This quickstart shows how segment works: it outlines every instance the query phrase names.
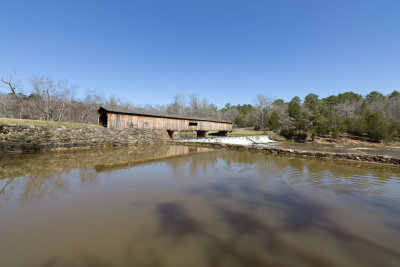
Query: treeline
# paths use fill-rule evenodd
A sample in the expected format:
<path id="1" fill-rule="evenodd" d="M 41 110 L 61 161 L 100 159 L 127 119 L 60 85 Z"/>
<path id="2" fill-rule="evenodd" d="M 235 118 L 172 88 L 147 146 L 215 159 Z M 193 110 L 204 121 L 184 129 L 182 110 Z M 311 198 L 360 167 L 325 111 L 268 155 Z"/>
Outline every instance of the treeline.
<path id="1" fill-rule="evenodd" d="M 74 93 L 77 88 L 69 85 L 65 80 L 57 82 L 49 78 L 33 77 L 27 94 L 22 93 L 11 77 L 7 79 L 1 78 L 0 83 L 4 91 L 0 95 L 0 117 L 91 123 L 97 123 L 97 110 L 100 105 L 123 108 L 127 110 L 163 114 L 193 116 L 207 118 L 223 119 L 233 121 L 236 127 L 252 127 L 256 129 L 276 131 L 288 139 L 300 139 L 313 138 L 317 136 L 329 136 L 336 139 L 343 134 L 348 134 L 368 138 L 372 140 L 389 140 L 393 138 L 398 139 L 398 134 L 400 130 L 400 94 L 397 90 L 388 95 L 384 95 L 377 91 L 373 91 L 364 96 L 351 92 L 347 92 L 320 99 L 317 95 L 310 93 L 303 100 L 296 96 L 289 103 L 281 99 L 273 99 L 259 94 L 252 104 L 234 105 L 227 103 L 222 109 L 211 103 L 205 98 L 201 99 L 195 95 L 191 95 L 187 100 L 183 95 L 177 94 L 171 103 L 166 105 L 150 105 L 142 106 L 133 104 L 115 97 L 105 98 L 93 92 L 86 92 L 85 97 L 78 99 Z"/>
<path id="2" fill-rule="evenodd" d="M 63 121 L 87 123 L 97 123 L 98 117 L 97 111 L 100 106 L 115 107 L 121 108 L 130 111 L 137 111 L 158 114 L 183 115 L 207 118 L 221 118 L 225 115 L 218 110 L 217 106 L 209 102 L 206 98 L 200 99 L 195 95 L 191 95 L 188 103 L 183 95 L 177 94 L 169 105 L 135 105 L 130 102 L 114 96 L 106 98 L 95 92 L 91 91 L 86 91 L 83 98 L 77 98 L 75 94 L 78 87 L 69 85 L 66 81 L 55 81 L 49 78 L 41 77 L 33 77 L 30 82 L 29 89 L 24 92 L 17 84 L 12 77 L 6 79 L 0 77 L 0 95 L 0 117 L 24 119 L 30 119 L 52 121 Z"/>
<path id="3" fill-rule="evenodd" d="M 390 140 L 394 138 L 398 139 L 398 135 L 400 130 L 400 92 L 394 91 L 389 95 L 384 95 L 377 91 L 373 91 L 365 96 L 360 95 L 353 92 L 347 92 L 320 99 L 317 95 L 311 93 L 306 96 L 303 102 L 298 96 L 294 97 L 289 103 L 279 99 L 272 101 L 262 96 L 258 96 L 255 106 L 247 105 L 230 106 L 228 103 L 223 110 L 227 112 L 232 109 L 237 114 L 234 119 L 235 124 L 242 127 L 247 127 L 252 126 L 259 129 L 266 129 L 277 131 L 288 139 L 300 139 L 313 138 L 316 136 L 329 136 L 332 138 L 337 138 L 344 134 L 348 134 L 367 138 L 371 140 Z"/>
<path id="4" fill-rule="evenodd" d="M 0 85 L 3 89 L 4 93 L 0 93 L 0 117 L 26 119 L 30 119 L 52 121 L 65 121 L 91 123 L 97 123 L 97 117 L 96 113 L 98 106 L 102 101 L 101 97 L 91 92 L 87 92 L 83 99 L 77 99 L 74 94 L 76 87 L 70 85 L 65 81 L 56 82 L 48 78 L 38 77 L 34 77 L 31 81 L 29 93 L 25 95 L 22 91 L 16 84 L 12 78 L 5 79 L 0 77 Z"/>

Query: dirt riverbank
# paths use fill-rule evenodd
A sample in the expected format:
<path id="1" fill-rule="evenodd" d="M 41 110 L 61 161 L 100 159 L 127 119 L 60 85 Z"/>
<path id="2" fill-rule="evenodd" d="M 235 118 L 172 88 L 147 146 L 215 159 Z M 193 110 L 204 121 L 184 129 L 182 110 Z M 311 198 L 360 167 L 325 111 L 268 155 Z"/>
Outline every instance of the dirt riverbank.
<path id="1" fill-rule="evenodd" d="M 180 141 L 178 140 L 173 143 L 177 143 L 192 146 L 217 147 L 221 148 L 234 149 L 239 149 L 243 150 L 265 152 L 273 154 L 306 157 L 333 159 L 346 160 L 362 162 L 367 162 L 374 163 L 395 165 L 400 166 L 400 157 L 393 156 L 387 155 L 378 155 L 363 153 L 341 153 L 333 152 L 313 151 L 309 151 L 297 149 L 290 149 L 277 147 L 273 147 L 260 145 L 245 145 L 233 144 L 211 143 L 194 142 L 186 141 Z"/>

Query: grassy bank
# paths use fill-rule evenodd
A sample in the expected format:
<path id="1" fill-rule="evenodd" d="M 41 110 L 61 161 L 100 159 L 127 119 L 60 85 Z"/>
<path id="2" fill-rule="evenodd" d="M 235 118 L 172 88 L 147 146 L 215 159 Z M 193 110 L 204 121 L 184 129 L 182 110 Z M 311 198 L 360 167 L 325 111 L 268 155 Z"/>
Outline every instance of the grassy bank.
<path id="1" fill-rule="evenodd" d="M 259 131 L 248 129 L 235 129 L 230 133 L 229 132 L 228 136 L 247 136 L 262 135 L 263 133 L 263 131 Z"/>
<path id="2" fill-rule="evenodd" d="M 101 127 L 101 126 L 93 124 L 78 123 L 66 122 L 43 121 L 39 120 L 34 120 L 18 119 L 4 118 L 0 118 L 0 125 L 24 125 L 45 126 L 55 126 L 76 127 Z"/>

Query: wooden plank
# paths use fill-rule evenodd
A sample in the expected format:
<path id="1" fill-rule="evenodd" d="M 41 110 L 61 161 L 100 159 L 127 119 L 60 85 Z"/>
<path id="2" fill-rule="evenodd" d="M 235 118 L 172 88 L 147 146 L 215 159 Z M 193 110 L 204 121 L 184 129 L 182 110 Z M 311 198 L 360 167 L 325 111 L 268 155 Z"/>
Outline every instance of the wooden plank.
<path id="1" fill-rule="evenodd" d="M 118 114 L 120 118 L 119 124 L 120 128 L 128 128 L 151 129 L 177 130 L 186 130 L 191 131 L 195 130 L 204 131 L 232 131 L 233 127 L 231 123 L 204 121 L 188 120 L 184 119 L 162 118 L 136 115 L 122 114 Z M 116 128 L 117 124 L 117 114 L 107 112 L 108 128 Z M 189 122 L 197 123 L 197 126 L 189 126 Z"/>

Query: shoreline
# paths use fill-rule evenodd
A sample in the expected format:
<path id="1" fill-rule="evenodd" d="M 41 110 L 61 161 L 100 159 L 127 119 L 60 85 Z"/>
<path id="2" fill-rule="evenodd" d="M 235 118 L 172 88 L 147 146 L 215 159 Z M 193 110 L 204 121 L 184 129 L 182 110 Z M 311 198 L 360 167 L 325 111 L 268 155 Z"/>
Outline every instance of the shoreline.
<path id="1" fill-rule="evenodd" d="M 213 143 L 198 141 L 194 142 L 186 140 L 170 139 L 167 132 L 162 130 L 134 129 L 107 129 L 100 127 L 65 127 L 43 126 L 0 125 L 0 151 L 3 153 L 10 153 L 30 151 L 51 150 L 88 149 L 95 147 L 124 146 L 143 144 L 154 144 L 159 143 L 181 145 L 209 147 L 253 151 L 263 152 L 278 155 L 346 160 L 356 162 L 361 162 L 385 164 L 395 166 L 400 166 L 400 157 L 397 155 L 381 155 L 365 153 L 351 152 L 319 151 L 309 150 L 305 147 L 294 148 L 290 148 L 263 146 L 252 144 L 228 144 L 217 142 Z"/>
<path id="2" fill-rule="evenodd" d="M 313 141 L 308 141 L 305 143 L 324 145 L 336 145 L 349 146 L 353 147 L 354 146 L 358 146 L 376 148 L 383 148 L 400 149 L 400 145 L 393 143 L 385 144 L 381 142 L 371 142 L 353 139 L 348 137 L 344 137 L 336 140 L 327 138 L 317 138 Z"/>
<path id="3" fill-rule="evenodd" d="M 251 151 L 264 152 L 275 155 L 283 155 L 290 156 L 307 157 L 316 158 L 345 160 L 349 161 L 385 164 L 395 166 L 400 166 L 400 158 L 392 156 L 386 155 L 360 154 L 362 153 L 344 153 L 330 152 L 314 151 L 300 150 L 284 148 L 253 145 L 226 144 L 220 143 L 215 143 L 193 142 L 174 140 L 173 143 L 178 144 L 192 146 L 212 147 L 217 148 L 223 148 L 230 149 Z"/>
<path id="4" fill-rule="evenodd" d="M 76 127 L 54 126 L 15 125 L 0 125 L 0 152 L 3 153 L 32 151 L 66 149 L 71 149 L 87 147 L 118 146 L 142 144 L 148 144 L 168 142 L 170 138 L 167 131 L 150 129 L 133 129 L 129 128 L 123 129 L 109 129 L 102 127 Z"/>

